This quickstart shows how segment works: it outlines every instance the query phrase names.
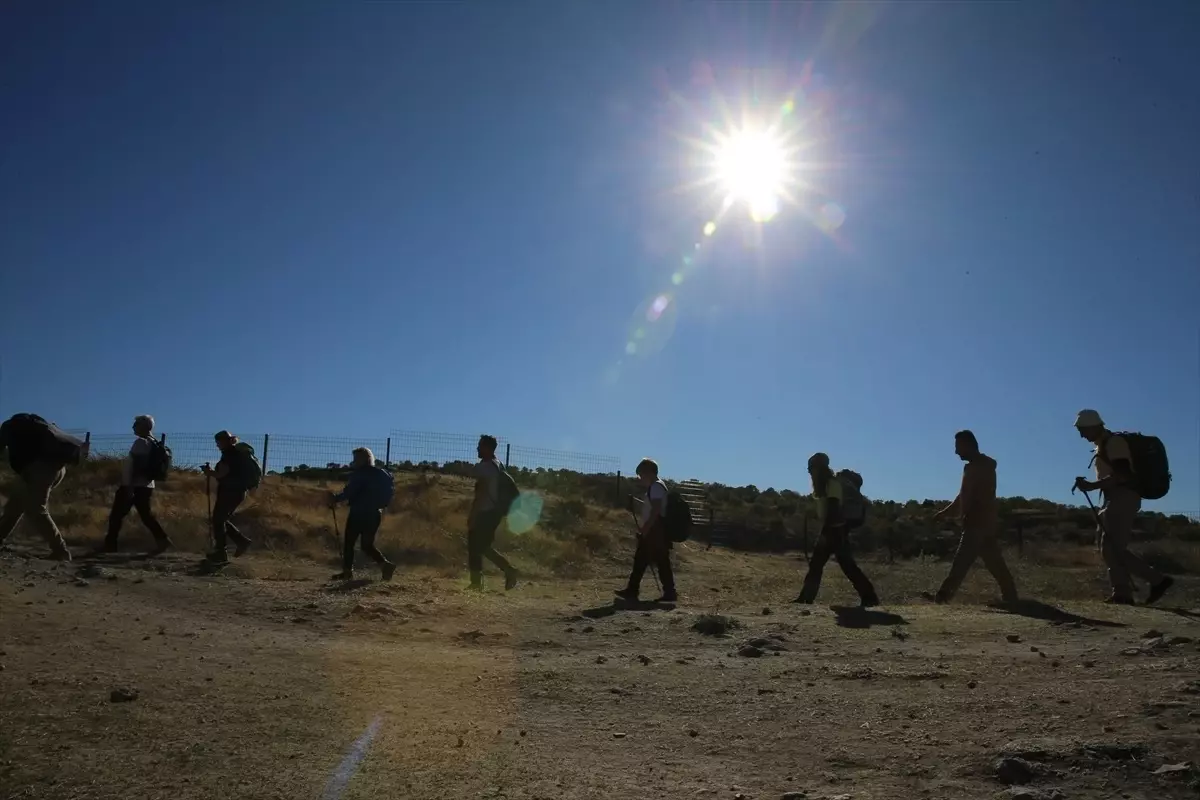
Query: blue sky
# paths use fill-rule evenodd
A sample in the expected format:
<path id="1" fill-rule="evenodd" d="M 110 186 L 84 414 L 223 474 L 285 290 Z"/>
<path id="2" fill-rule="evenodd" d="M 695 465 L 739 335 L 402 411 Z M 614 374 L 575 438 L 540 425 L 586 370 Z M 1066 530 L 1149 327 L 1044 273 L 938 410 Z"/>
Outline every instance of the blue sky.
<path id="1" fill-rule="evenodd" d="M 1200 9 L 1184 2 L 1003 4 L 403 3 L 6 3 L 0 21 L 0 206 L 2 414 L 32 409 L 67 426 L 119 433 L 134 413 L 153 412 L 164 431 L 250 430 L 319 435 L 385 435 L 390 428 L 497 433 L 523 444 L 659 459 L 667 475 L 803 489 L 805 457 L 816 449 L 865 474 L 868 495 L 898 499 L 952 496 L 961 466 L 951 451 L 954 430 L 969 426 L 1000 464 L 1001 492 L 1063 500 L 1090 455 L 1071 425 L 1079 407 L 1097 407 L 1113 426 L 1157 433 L 1168 443 L 1176 484 L 1159 509 L 1200 511 L 1200 99 L 1192 41 Z M 768 225 L 754 225 L 737 205 L 722 216 L 702 143 L 743 118 L 775 121 L 801 151 L 804 184 Z M 671 303 L 651 322 L 645 306 L 664 293 Z"/>

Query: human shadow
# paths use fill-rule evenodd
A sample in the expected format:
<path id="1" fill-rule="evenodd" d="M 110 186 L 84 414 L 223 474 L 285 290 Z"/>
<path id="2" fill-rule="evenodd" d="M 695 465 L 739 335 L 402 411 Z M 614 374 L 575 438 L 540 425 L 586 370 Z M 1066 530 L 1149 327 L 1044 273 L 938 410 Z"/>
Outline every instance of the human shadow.
<path id="1" fill-rule="evenodd" d="M 1066 624 L 1073 623 L 1097 627 L 1120 628 L 1127 627 L 1126 623 L 1084 617 L 1040 601 L 1026 599 L 1011 603 L 1005 603 L 999 602 L 989 603 L 988 607 L 998 612 L 1008 613 L 1058 624 Z"/>
<path id="2" fill-rule="evenodd" d="M 848 628 L 864 629 L 874 626 L 893 626 L 909 624 L 907 620 L 898 614 L 859 606 L 830 606 L 836 617 L 836 624 L 841 627 Z"/>
<path id="3" fill-rule="evenodd" d="M 1200 610 L 1196 609 L 1187 609 L 1180 607 L 1165 607 L 1147 606 L 1146 608 L 1173 614 L 1190 619 L 1200 619 Z"/>
<path id="4" fill-rule="evenodd" d="M 672 602 L 657 602 L 640 600 L 636 601 L 615 600 L 607 604 L 582 610 L 580 614 L 584 617 L 591 619 L 597 619 L 614 615 L 618 611 L 668 611 L 676 609 L 676 604 Z"/>
<path id="5" fill-rule="evenodd" d="M 332 580 L 326 587 L 326 591 L 338 593 L 346 593 L 366 587 L 374 582 L 371 578 L 356 578 L 349 580 Z"/>
<path id="6" fill-rule="evenodd" d="M 86 553 L 79 558 L 81 562 L 106 566 L 119 566 L 148 560 L 156 556 L 147 550 L 142 552 L 118 552 L 114 553 L 96 552 Z"/>

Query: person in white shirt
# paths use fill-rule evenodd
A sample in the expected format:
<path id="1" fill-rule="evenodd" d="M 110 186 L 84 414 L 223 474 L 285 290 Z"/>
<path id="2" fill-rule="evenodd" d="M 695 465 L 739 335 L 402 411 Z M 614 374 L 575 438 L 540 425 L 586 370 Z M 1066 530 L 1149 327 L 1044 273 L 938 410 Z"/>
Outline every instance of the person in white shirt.
<path id="1" fill-rule="evenodd" d="M 133 430 L 135 437 L 124 463 L 121 483 L 115 495 L 109 519 L 107 535 L 100 552 L 109 553 L 118 552 L 118 540 L 123 521 L 131 509 L 136 509 L 143 523 L 154 537 L 155 547 L 150 551 L 152 555 L 160 554 L 169 548 L 172 543 L 153 513 L 151 504 L 155 483 L 147 472 L 154 442 L 153 431 L 154 421 L 150 415 L 140 415 L 134 419 Z"/>
<path id="2" fill-rule="evenodd" d="M 659 478 L 659 469 L 656 462 L 647 458 L 639 463 L 636 472 L 640 484 L 645 490 L 645 496 L 641 502 L 638 520 L 638 541 L 632 569 L 626 589 L 614 592 L 619 598 L 629 601 L 636 601 L 639 596 L 641 581 L 648 566 L 653 563 L 657 569 L 663 593 L 655 602 L 676 602 L 677 596 L 670 556 L 671 542 L 667 535 L 665 523 L 668 490 L 665 483 Z"/>

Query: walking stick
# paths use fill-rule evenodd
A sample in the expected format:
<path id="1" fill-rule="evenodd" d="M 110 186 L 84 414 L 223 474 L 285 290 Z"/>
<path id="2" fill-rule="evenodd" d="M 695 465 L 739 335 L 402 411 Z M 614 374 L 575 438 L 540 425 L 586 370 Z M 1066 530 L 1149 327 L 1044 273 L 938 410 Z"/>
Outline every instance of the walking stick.
<path id="1" fill-rule="evenodd" d="M 651 560 L 648 565 L 652 576 L 661 595 L 662 587 L 658 575 L 656 567 L 653 560 Z M 635 527 L 639 527 L 639 540 L 642 535 L 640 532 L 640 528 L 638 525 L 637 515 L 630 508 L 630 512 L 633 517 L 635 523 Z"/>
<path id="2" fill-rule="evenodd" d="M 331 505 L 330 508 L 332 516 L 335 534 L 335 538 L 338 540 L 339 548 L 342 544 L 341 536 L 339 529 L 336 509 L 336 505 Z"/>
<path id="3" fill-rule="evenodd" d="M 1096 522 L 1098 535 L 1095 540 L 1095 546 L 1098 551 L 1102 549 L 1102 537 L 1106 537 L 1106 533 L 1103 522 L 1087 491 L 1083 491 L 1084 496 Z M 1077 490 L 1073 485 L 1072 494 Z"/>
<path id="4" fill-rule="evenodd" d="M 206 462 L 205 466 L 206 488 L 206 501 L 208 524 L 208 528 L 210 536 L 210 543 L 212 550 L 215 550 L 215 534 L 213 529 L 212 516 L 211 487 L 211 474 L 209 471 L 210 465 Z"/>

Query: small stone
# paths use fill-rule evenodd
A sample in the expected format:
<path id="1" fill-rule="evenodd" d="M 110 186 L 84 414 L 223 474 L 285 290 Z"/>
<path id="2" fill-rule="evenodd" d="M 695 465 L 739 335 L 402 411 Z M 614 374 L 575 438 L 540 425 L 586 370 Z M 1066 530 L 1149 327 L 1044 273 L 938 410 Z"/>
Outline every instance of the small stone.
<path id="1" fill-rule="evenodd" d="M 1006 637 L 1007 641 L 1011 643 L 1021 643 L 1021 636 L 1017 634 L 1008 634 Z"/>
<path id="2" fill-rule="evenodd" d="M 799 612 L 801 617 L 802 616 L 810 616 L 812 612 L 808 609 L 804 609 Z"/>
<path id="3" fill-rule="evenodd" d="M 594 627 L 589 625 L 581 629 L 583 633 L 591 633 L 595 631 Z"/>
<path id="4" fill-rule="evenodd" d="M 621 739 L 626 738 L 626 733 L 620 732 L 615 732 L 611 735 L 616 739 Z"/>
<path id="5" fill-rule="evenodd" d="M 1039 652 L 1039 648 L 1036 646 L 1030 646 L 1030 651 L 1035 653 Z"/>
<path id="6" fill-rule="evenodd" d="M 808 796 L 806 793 L 798 791 L 784 793 L 781 797 L 781 800 L 808 800 Z"/>
<path id="7" fill-rule="evenodd" d="M 135 688 L 119 687 L 114 689 L 110 693 L 110 702 L 116 703 L 125 702 L 131 702 L 138 699 L 139 693 Z"/>
<path id="8" fill-rule="evenodd" d="M 737 655 L 750 658 L 757 658 L 763 656 L 763 649 L 748 644 L 743 646 L 737 651 Z"/>
<path id="9" fill-rule="evenodd" d="M 651 663 L 651 659 L 647 656 L 643 654 L 637 656 L 637 660 L 643 665 L 647 665 Z"/>
<path id="10" fill-rule="evenodd" d="M 78 578 L 74 581 L 74 585 L 81 588 L 90 586 L 90 582 L 82 578 Z"/>
<path id="11" fill-rule="evenodd" d="M 768 607 L 764 607 L 761 612 L 762 615 L 765 616 L 771 615 L 773 610 Z"/>
<path id="12" fill-rule="evenodd" d="M 689 729 L 687 733 L 689 737 L 695 738 L 699 736 L 698 730 L 694 729 Z"/>
<path id="13" fill-rule="evenodd" d="M 603 664 L 607 662 L 608 659 L 604 656 L 600 655 L 602 656 L 597 656 L 595 663 L 599 664 Z"/>
<path id="14" fill-rule="evenodd" d="M 1029 783 L 1034 778 L 1035 773 L 1031 764 L 1023 759 L 1012 757 L 1004 757 L 995 762 L 993 769 L 996 778 L 1002 783 L 1010 785 L 1021 785 Z"/>
<path id="15" fill-rule="evenodd" d="M 1143 640 L 1158 638 L 1162 637 L 1164 634 L 1156 629 L 1152 629 L 1141 635 Z"/>
<path id="16" fill-rule="evenodd" d="M 523 737 L 527 736 L 527 731 L 525 730 L 520 730 L 519 733 L 520 736 Z"/>
<path id="17" fill-rule="evenodd" d="M 1189 772 L 1191 768 L 1190 762 L 1179 763 L 1161 766 L 1152 773 L 1156 775 L 1169 775 Z"/>
<path id="18" fill-rule="evenodd" d="M 969 681 L 967 685 L 968 689 L 975 689 L 977 686 L 977 682 L 975 681 Z"/>
<path id="19" fill-rule="evenodd" d="M 1183 645 L 1191 643 L 1193 639 L 1189 637 L 1176 635 L 1167 638 L 1165 643 L 1169 646 Z"/>

